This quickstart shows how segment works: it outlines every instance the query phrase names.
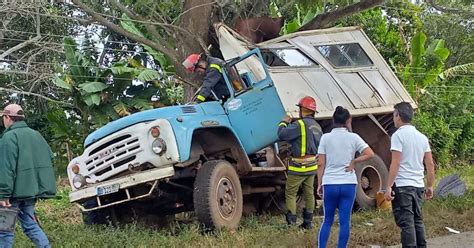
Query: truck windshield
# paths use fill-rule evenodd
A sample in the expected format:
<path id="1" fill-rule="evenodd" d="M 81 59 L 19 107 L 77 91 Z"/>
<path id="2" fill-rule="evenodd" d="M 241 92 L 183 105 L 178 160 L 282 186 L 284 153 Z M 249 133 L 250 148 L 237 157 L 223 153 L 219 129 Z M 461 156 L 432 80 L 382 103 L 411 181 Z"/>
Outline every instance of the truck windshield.
<path id="1" fill-rule="evenodd" d="M 350 44 L 326 45 L 318 46 L 316 47 L 325 58 L 329 60 L 332 65 L 336 67 L 356 67 L 369 66 L 373 65 L 373 63 L 365 52 L 360 45 L 356 43 Z"/>

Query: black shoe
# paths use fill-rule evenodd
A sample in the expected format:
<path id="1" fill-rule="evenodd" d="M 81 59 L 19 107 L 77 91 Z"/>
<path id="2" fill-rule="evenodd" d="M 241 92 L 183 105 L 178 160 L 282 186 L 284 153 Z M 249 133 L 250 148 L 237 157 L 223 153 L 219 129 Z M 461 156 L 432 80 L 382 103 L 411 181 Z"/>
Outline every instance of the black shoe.
<path id="1" fill-rule="evenodd" d="M 297 216 L 296 215 L 291 213 L 292 212 L 288 212 L 286 215 L 286 220 L 289 226 L 293 226 L 296 225 Z"/>
<path id="2" fill-rule="evenodd" d="M 303 223 L 299 226 L 304 229 L 308 229 L 308 230 L 313 228 L 312 219 L 313 221 L 313 213 L 311 212 L 307 212 L 306 209 L 303 213 Z"/>

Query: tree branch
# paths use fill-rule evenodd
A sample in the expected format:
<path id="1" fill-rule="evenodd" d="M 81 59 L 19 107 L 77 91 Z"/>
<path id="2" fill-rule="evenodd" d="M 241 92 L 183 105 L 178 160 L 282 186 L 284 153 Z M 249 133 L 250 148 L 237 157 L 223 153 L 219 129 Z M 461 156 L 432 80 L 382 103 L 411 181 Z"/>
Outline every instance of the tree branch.
<path id="1" fill-rule="evenodd" d="M 35 36 L 35 37 L 18 44 L 15 46 L 7 50 L 1 54 L 0 55 L 0 60 L 4 59 L 6 57 L 12 53 L 21 49 L 27 46 L 32 43 L 34 43 L 41 39 L 41 36 Z"/>
<path id="2" fill-rule="evenodd" d="M 13 47 L 0 54 L 0 60 L 4 59 L 6 57 L 12 53 L 21 49 L 29 45 L 38 41 L 42 38 L 40 30 L 40 24 L 41 26 L 39 11 L 37 7 L 36 9 L 36 21 L 35 19 L 36 27 L 36 36 L 30 39 L 20 43 Z"/>
<path id="3" fill-rule="evenodd" d="M 199 89 L 199 86 L 182 78 L 177 75 L 175 77 L 178 81 L 182 81 L 181 82 L 190 86 L 196 90 Z"/>
<path id="4" fill-rule="evenodd" d="M 123 5 L 117 0 L 116 0 L 112 2 L 115 6 L 125 13 L 130 17 L 134 19 L 139 20 L 145 23 L 145 27 L 150 34 L 151 34 L 157 39 L 159 39 L 164 40 L 164 39 L 157 31 L 154 25 L 148 23 L 149 21 L 144 18 L 140 16 L 138 16 Z M 190 37 L 197 40 L 204 51 L 207 53 L 207 47 L 204 42 L 200 37 L 193 34 L 187 30 L 178 26 L 172 24 L 164 23 L 154 23 L 156 24 L 166 28 L 169 28 L 174 29 L 181 32 Z"/>
<path id="5" fill-rule="evenodd" d="M 5 87 L 0 87 L 0 92 L 16 93 L 21 94 L 38 97 L 55 103 L 75 109 L 77 107 L 72 104 L 55 100 L 51 98 L 44 96 L 40 94 L 24 91 L 12 89 L 4 88 Z"/>
<path id="6" fill-rule="evenodd" d="M 426 0 L 426 1 L 430 6 L 439 11 L 447 13 L 457 14 L 466 15 L 470 17 L 474 17 L 474 12 L 466 10 L 454 8 L 447 7 L 441 6 L 436 4 L 434 0 Z"/>
<path id="7" fill-rule="evenodd" d="M 140 16 L 138 16 L 126 7 L 123 5 L 117 0 L 111 2 L 114 5 L 128 16 L 131 18 L 139 20 L 148 23 L 144 23 L 144 25 L 147 30 L 152 36 L 155 39 L 160 41 L 160 43 L 165 41 L 164 37 L 158 32 L 157 31 L 154 25 L 149 24 L 147 20 L 146 20 Z M 170 45 L 169 42 L 168 45 Z"/>
<path id="8" fill-rule="evenodd" d="M 173 50 L 166 47 L 150 40 L 140 36 L 132 33 L 111 22 L 87 6 L 79 0 L 72 0 L 73 3 L 78 7 L 88 14 L 95 20 L 100 23 L 100 24 L 109 28 L 113 31 L 124 36 L 129 38 L 135 41 L 149 46 L 161 52 L 167 56 L 177 65 L 179 62 L 177 59 L 177 53 Z"/>
<path id="9" fill-rule="evenodd" d="M 217 3 L 217 1 L 213 1 L 213 2 L 197 5 L 190 8 L 186 10 L 179 14 L 171 24 L 173 24 L 181 17 L 187 13 L 197 8 L 203 7 Z"/>
<path id="10" fill-rule="evenodd" d="M 365 0 L 360 2 L 328 12 L 318 15 L 309 22 L 301 27 L 298 31 L 317 29 L 326 28 L 330 26 L 333 22 L 343 17 L 349 16 L 354 14 L 377 6 L 383 3 L 385 0 Z"/>

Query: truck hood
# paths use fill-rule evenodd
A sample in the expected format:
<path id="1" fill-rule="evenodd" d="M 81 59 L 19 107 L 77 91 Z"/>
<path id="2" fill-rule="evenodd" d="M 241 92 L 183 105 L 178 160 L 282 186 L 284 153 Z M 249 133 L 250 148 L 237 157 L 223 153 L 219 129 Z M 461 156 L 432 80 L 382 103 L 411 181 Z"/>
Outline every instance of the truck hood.
<path id="1" fill-rule="evenodd" d="M 187 105 L 164 107 L 145 111 L 133 114 L 129 116 L 118 119 L 109 123 L 87 136 L 85 140 L 84 145 L 86 147 L 107 136 L 111 134 L 120 130 L 138 123 L 150 121 L 160 119 L 170 119 L 178 117 L 178 116 L 201 115 L 209 114 L 211 112 L 215 113 L 215 110 L 218 110 L 214 104 L 209 104 L 205 104 L 193 105 Z M 210 107 L 214 110 L 214 111 L 207 111 L 205 110 Z M 224 114 L 223 110 L 217 112 Z M 222 109 L 222 107 L 218 106 Z"/>

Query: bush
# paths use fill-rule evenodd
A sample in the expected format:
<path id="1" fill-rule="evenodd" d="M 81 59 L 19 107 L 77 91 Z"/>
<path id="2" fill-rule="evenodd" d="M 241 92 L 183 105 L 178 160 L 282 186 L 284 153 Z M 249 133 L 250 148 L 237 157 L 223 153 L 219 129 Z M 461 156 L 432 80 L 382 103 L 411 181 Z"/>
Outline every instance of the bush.
<path id="1" fill-rule="evenodd" d="M 473 115 L 474 109 L 474 96 L 472 90 L 472 83 L 469 78 L 458 78 L 442 81 L 438 84 L 429 87 L 425 93 L 420 97 L 418 105 L 419 108 L 414 123 L 420 131 L 427 135 L 430 140 L 434 156 L 439 165 L 449 165 L 455 163 L 473 163 L 474 139 L 474 119 Z"/>

